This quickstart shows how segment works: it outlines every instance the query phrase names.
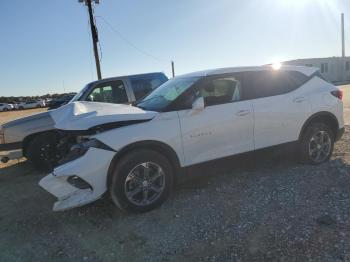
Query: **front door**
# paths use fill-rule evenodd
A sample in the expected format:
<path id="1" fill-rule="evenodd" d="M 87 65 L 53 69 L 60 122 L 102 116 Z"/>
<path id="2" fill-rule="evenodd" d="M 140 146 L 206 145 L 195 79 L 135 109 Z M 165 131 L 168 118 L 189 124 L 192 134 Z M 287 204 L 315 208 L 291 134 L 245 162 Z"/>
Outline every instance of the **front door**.
<path id="1" fill-rule="evenodd" d="M 185 162 L 186 166 L 195 164 L 220 158 L 244 152 L 250 151 L 254 149 L 253 133 L 253 113 L 251 101 L 241 101 L 241 93 L 242 93 L 240 81 L 232 75 L 230 76 L 220 76 L 212 77 L 198 87 L 194 92 L 193 100 L 199 97 L 203 97 L 205 102 L 205 108 L 201 111 L 190 109 L 178 111 L 181 128 Z"/>

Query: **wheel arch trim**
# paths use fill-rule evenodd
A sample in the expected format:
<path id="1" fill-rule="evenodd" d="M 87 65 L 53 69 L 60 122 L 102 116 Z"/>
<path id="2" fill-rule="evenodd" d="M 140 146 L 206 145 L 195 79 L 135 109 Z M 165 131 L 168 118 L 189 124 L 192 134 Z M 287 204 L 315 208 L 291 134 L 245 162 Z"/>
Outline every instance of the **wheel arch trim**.
<path id="1" fill-rule="evenodd" d="M 112 160 L 108 170 L 107 181 L 107 188 L 110 184 L 113 172 L 119 160 L 128 152 L 139 149 L 147 149 L 156 151 L 165 155 L 169 160 L 174 169 L 175 176 L 174 180 L 181 169 L 181 166 L 179 157 L 175 150 L 169 145 L 163 142 L 158 141 L 154 140 L 145 140 L 143 141 L 138 141 L 125 146 L 116 153 Z"/>
<path id="2" fill-rule="evenodd" d="M 318 112 L 310 116 L 304 123 L 300 131 L 298 140 L 299 139 L 300 140 L 305 131 L 309 124 L 313 122 L 315 119 L 325 117 L 331 119 L 336 124 L 334 136 L 336 137 L 339 129 L 339 122 L 337 118 L 333 113 L 326 111 L 320 111 L 322 112 Z M 331 127 L 332 129 L 334 128 L 332 127 Z"/>

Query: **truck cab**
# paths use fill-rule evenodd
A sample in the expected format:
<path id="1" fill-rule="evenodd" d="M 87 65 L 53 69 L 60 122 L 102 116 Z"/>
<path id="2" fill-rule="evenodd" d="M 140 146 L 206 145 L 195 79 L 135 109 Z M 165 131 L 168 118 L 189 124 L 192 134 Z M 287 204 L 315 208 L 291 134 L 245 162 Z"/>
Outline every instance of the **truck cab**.
<path id="1" fill-rule="evenodd" d="M 52 118 L 50 111 L 48 111 L 22 118 L 3 124 L 0 128 L 0 162 L 6 162 L 12 159 L 17 159 L 25 156 L 36 168 L 44 170 L 49 170 L 61 159 L 69 145 L 67 138 L 63 139 L 55 128 L 55 123 Z M 160 72 L 151 73 L 108 78 L 92 82 L 88 84 L 68 102 L 68 104 L 77 101 L 84 101 L 119 104 L 130 104 L 150 93 L 168 80 L 165 74 Z M 59 108 L 54 110 L 60 110 Z"/>

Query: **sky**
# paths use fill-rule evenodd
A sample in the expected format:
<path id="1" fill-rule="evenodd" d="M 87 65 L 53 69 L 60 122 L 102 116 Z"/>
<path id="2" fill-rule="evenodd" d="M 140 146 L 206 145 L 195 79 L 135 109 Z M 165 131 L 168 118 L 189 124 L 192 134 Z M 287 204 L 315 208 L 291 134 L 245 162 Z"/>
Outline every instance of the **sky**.
<path id="1" fill-rule="evenodd" d="M 347 51 L 350 55 L 350 0 L 177 0 L 100 0 L 100 4 L 94 7 L 101 48 L 101 65 L 103 77 L 161 71 L 171 76 L 171 60 L 174 60 L 176 75 L 205 69 L 238 66 L 250 66 L 301 58 L 339 56 L 341 52 L 340 13 L 345 12 Z M 8 1 L 0 0 L 0 96 L 43 95 L 49 93 L 78 92 L 86 83 L 96 80 L 96 75 L 88 17 L 87 8 L 76 0 L 14 0 Z"/>

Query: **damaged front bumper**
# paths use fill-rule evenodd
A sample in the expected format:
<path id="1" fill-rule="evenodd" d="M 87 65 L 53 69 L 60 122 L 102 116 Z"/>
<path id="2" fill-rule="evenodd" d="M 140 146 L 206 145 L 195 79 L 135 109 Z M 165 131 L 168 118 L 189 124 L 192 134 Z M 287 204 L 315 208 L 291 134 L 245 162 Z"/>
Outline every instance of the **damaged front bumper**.
<path id="1" fill-rule="evenodd" d="M 54 204 L 53 211 L 61 211 L 85 205 L 99 199 L 107 190 L 107 177 L 110 164 L 116 152 L 95 148 L 90 148 L 82 157 L 58 167 L 50 174 L 42 179 L 39 183 L 40 186 L 50 193 L 58 198 L 58 201 Z"/>

